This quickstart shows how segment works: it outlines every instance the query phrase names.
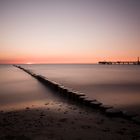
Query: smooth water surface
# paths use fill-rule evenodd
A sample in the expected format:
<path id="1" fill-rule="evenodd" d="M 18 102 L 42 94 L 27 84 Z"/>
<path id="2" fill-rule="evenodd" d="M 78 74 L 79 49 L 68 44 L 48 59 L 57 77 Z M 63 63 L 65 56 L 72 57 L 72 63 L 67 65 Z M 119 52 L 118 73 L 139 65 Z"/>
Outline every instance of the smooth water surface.
<path id="1" fill-rule="evenodd" d="M 76 91 L 82 92 L 92 99 L 96 99 L 105 104 L 112 105 L 118 108 L 121 108 L 139 113 L 140 115 L 140 66 L 134 65 L 87 65 L 81 64 L 77 65 L 67 64 L 60 65 L 56 64 L 48 64 L 46 65 L 22 65 L 23 67 L 31 70 L 37 74 L 43 75 L 49 79 L 57 82 L 67 87 Z M 28 74 L 21 70 L 10 65 L 0 65 L 0 109 L 13 108 L 22 108 L 28 105 L 41 104 L 45 100 L 52 100 L 56 97 L 52 93 L 39 82 Z"/>
<path id="2" fill-rule="evenodd" d="M 103 103 L 106 104 L 112 105 L 116 107 L 137 112 L 140 112 L 140 66 L 136 65 L 98 65 L 90 64 L 86 65 L 82 64 L 76 65 L 67 65 L 69 64 L 61 65 L 57 65 L 59 64 L 54 65 L 49 64 L 47 65 L 23 65 L 23 67 L 30 69 L 34 72 L 40 74 L 65 86 L 73 89 L 80 92 L 83 92 L 88 96 L 93 99 L 97 99 Z"/>
<path id="3" fill-rule="evenodd" d="M 44 105 L 44 103 L 48 102 L 52 102 L 56 100 L 57 100 L 50 90 L 45 87 L 39 82 L 28 74 L 21 70 L 11 65 L 0 65 L 0 110 L 14 110 L 23 109 L 27 107 L 40 107 Z"/>

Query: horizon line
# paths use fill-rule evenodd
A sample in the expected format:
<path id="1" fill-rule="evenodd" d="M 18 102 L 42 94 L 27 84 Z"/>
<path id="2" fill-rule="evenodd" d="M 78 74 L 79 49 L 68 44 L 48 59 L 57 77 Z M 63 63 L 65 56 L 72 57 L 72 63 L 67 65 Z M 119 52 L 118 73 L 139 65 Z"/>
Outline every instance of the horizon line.
<path id="1" fill-rule="evenodd" d="M 43 64 L 98 64 L 98 62 L 94 63 L 29 63 L 31 64 L 27 63 L 0 63 L 0 65 L 30 65 Z"/>

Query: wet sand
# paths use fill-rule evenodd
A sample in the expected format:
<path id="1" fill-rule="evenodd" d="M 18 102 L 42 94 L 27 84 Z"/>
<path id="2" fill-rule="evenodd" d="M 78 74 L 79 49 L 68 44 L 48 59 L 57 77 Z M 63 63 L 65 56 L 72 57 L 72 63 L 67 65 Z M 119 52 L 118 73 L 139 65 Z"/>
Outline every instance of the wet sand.
<path id="1" fill-rule="evenodd" d="M 6 112 L 2 111 L 0 113 L 0 140 L 56 140 L 110 140 L 140 140 L 140 125 L 134 123 L 128 120 L 124 120 L 119 118 L 110 118 L 103 115 L 96 110 L 92 110 L 84 107 L 73 104 L 62 103 L 58 102 L 46 102 L 39 108 L 35 108 L 35 106 L 29 107 L 27 106 L 24 110 L 10 111 Z"/>

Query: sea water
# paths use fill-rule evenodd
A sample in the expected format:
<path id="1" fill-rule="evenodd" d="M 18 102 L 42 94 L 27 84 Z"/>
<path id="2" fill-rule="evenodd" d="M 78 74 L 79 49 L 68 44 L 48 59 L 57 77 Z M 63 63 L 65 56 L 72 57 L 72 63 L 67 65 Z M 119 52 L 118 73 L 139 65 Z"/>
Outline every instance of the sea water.
<path id="1" fill-rule="evenodd" d="M 0 111 L 19 110 L 25 109 L 26 107 L 30 107 L 34 108 L 42 107 L 45 103 L 49 102 L 53 102 L 58 99 L 56 98 L 54 94 L 52 94 L 50 90 L 42 85 L 41 83 L 32 77 L 28 74 L 21 70 L 11 65 L 0 65 Z"/>
<path id="2" fill-rule="evenodd" d="M 25 65 L 23 66 L 31 70 L 36 73 L 44 76 L 51 80 L 58 82 L 58 83 L 63 85 L 76 91 L 84 93 L 89 97 L 92 99 L 96 99 L 101 102 L 105 104 L 114 106 L 117 108 L 123 108 L 124 110 L 128 110 L 138 112 L 140 112 L 140 66 L 136 65 L 108 65 L 88 64 L 49 64 L 45 65 Z"/>
<path id="3" fill-rule="evenodd" d="M 114 106 L 114 107 L 139 113 L 140 115 L 140 66 L 136 65 L 108 65 L 86 64 L 45 64 L 41 65 L 20 65 L 23 67 L 32 70 L 34 73 L 39 74 L 44 76 L 50 80 L 56 81 L 56 82 L 65 86 L 70 89 L 80 92 L 85 93 L 88 97 L 92 99 L 96 99 L 101 102 L 105 104 Z M 26 104 L 37 101 L 41 101 L 48 98 L 48 92 L 50 97 L 51 93 L 46 89 L 35 79 L 23 71 L 14 67 L 11 65 L 1 65 L 0 68 L 0 107 L 2 108 L 11 106 L 15 107 L 19 104 L 28 105 Z M 55 98 L 54 96 L 51 98 Z"/>

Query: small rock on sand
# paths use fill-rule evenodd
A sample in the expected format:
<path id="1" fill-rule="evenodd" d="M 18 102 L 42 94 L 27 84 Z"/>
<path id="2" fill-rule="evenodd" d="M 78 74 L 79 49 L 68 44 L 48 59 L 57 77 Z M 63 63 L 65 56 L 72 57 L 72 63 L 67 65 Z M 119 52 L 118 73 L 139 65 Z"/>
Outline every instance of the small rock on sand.
<path id="1" fill-rule="evenodd" d="M 31 108 L 27 107 L 26 106 L 26 110 L 29 110 Z"/>
<path id="2" fill-rule="evenodd" d="M 63 118 L 58 121 L 60 122 L 66 122 L 67 120 L 67 118 Z"/>

